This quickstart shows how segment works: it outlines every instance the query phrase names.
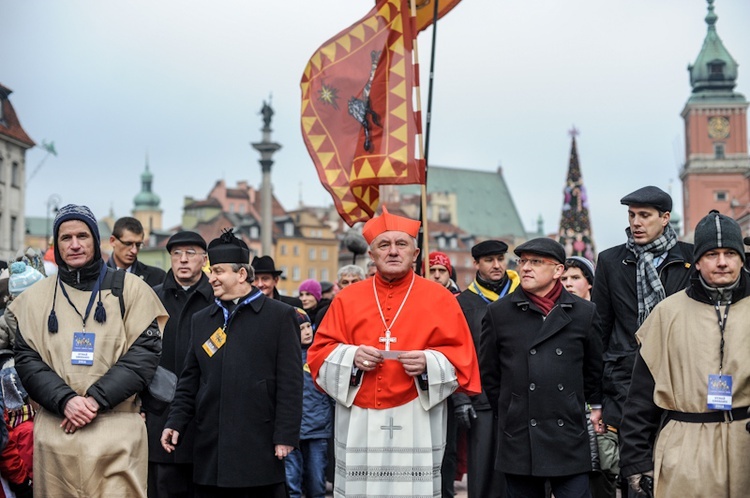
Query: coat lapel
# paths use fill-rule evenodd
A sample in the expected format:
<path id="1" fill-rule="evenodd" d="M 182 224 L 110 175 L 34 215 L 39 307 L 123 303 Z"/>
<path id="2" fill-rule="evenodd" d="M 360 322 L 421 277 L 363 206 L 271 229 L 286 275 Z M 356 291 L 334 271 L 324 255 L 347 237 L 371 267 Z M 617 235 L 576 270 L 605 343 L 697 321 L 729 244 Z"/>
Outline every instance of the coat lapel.
<path id="1" fill-rule="evenodd" d="M 531 340 L 531 346 L 535 346 L 545 341 L 561 330 L 572 321 L 572 320 L 567 310 L 572 308 L 574 301 L 573 297 L 564 289 L 556 305 L 544 319 L 542 325 L 534 334 L 534 336 Z M 516 305 L 523 311 L 530 312 L 542 315 L 541 310 L 532 302 L 528 298 L 520 288 L 513 293 L 511 298 Z"/>

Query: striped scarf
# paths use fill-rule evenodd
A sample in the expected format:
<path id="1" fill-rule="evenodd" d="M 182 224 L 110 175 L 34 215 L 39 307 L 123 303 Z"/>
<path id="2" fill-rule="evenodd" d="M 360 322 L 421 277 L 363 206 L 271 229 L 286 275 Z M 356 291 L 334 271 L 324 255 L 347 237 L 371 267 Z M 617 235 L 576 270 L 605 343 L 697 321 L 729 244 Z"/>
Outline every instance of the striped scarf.
<path id="1" fill-rule="evenodd" d="M 675 246 L 677 242 L 677 235 L 671 226 L 667 225 L 661 235 L 647 244 L 641 245 L 636 244 L 629 227 L 625 230 L 628 238 L 626 246 L 636 257 L 636 281 L 638 308 L 638 323 L 639 327 L 657 304 L 666 297 L 665 290 L 653 263 L 654 257 L 665 253 Z"/>

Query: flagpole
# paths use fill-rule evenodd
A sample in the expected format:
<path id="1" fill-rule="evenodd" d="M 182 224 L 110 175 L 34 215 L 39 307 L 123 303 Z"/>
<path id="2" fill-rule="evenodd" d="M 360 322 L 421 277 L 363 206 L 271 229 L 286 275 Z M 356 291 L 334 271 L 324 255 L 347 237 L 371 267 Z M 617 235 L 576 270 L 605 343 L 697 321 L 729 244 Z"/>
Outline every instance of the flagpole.
<path id="1" fill-rule="evenodd" d="M 433 82 L 435 55 L 435 48 L 437 25 L 439 10 L 439 0 L 435 0 L 432 26 L 433 28 L 428 91 L 428 102 L 425 135 L 420 135 L 419 145 L 420 155 L 423 159 L 425 167 L 424 182 L 421 186 L 420 197 L 420 218 L 422 223 L 418 238 L 418 245 L 421 249 L 416 262 L 418 274 L 422 268 L 421 262 L 424 254 L 425 258 L 424 274 L 426 278 L 429 274 L 429 235 L 427 213 L 427 198 L 428 160 Z M 416 67 L 415 78 L 419 82 L 419 57 L 417 37 L 414 38 L 414 63 Z M 419 89 L 416 95 L 416 107 L 421 119 L 421 86 L 417 85 Z M 410 0 L 411 16 L 413 21 L 416 17 L 415 0 Z"/>

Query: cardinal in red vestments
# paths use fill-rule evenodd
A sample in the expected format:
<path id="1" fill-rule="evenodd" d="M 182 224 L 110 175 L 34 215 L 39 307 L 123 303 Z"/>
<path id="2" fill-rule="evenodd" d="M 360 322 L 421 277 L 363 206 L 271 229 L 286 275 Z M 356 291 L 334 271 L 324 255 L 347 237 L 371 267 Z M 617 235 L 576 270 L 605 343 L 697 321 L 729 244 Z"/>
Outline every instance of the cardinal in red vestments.
<path id="1" fill-rule="evenodd" d="M 408 496 L 440 494 L 440 468 L 445 444 L 446 400 L 456 389 L 473 395 L 481 392 L 477 358 L 470 331 L 455 297 L 444 286 L 416 275 L 412 268 L 419 251 L 415 242 L 420 222 L 391 214 L 384 207 L 382 215 L 367 222 L 362 233 L 370 246 L 369 253 L 377 268 L 377 273 L 373 278 L 348 286 L 336 296 L 317 332 L 308 354 L 308 363 L 316 383 L 336 401 L 335 450 L 337 462 L 333 496 L 372 495 Z"/>

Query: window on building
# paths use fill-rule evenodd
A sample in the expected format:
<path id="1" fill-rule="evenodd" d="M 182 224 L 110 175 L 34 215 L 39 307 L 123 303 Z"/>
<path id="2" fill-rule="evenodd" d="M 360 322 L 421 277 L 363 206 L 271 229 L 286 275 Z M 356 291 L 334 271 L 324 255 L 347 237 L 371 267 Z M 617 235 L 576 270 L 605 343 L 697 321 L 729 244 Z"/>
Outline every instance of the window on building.
<path id="1" fill-rule="evenodd" d="M 260 234 L 259 233 L 259 227 L 257 226 L 253 226 L 251 227 L 250 228 L 250 237 L 253 239 L 258 239 Z"/>
<path id="2" fill-rule="evenodd" d="M 297 257 L 300 255 L 299 247 L 298 245 L 294 245 L 293 248 L 293 254 L 296 258 Z"/>
<path id="3" fill-rule="evenodd" d="M 724 202 L 728 200 L 728 192 L 724 191 L 715 191 L 714 194 L 715 201 L 720 202 Z"/>
<path id="4" fill-rule="evenodd" d="M 229 213 L 232 214 L 234 213 L 235 208 L 234 203 L 229 203 Z"/>
<path id="5" fill-rule="evenodd" d="M 724 62 L 718 61 L 716 62 L 712 62 L 708 64 L 709 70 L 709 80 L 724 80 L 724 75 L 723 71 L 724 67 Z"/>
<path id="6" fill-rule="evenodd" d="M 469 257 L 466 257 L 465 260 L 465 267 L 469 267 L 469 268 L 473 266 L 473 258 Z"/>
<path id="7" fill-rule="evenodd" d="M 10 221 L 10 248 L 13 252 L 17 249 L 16 245 L 17 237 L 18 221 L 16 216 L 11 216 Z"/>
<path id="8" fill-rule="evenodd" d="M 292 280 L 295 281 L 300 281 L 300 269 L 298 266 L 294 266 L 292 270 Z"/>
<path id="9" fill-rule="evenodd" d="M 5 182 L 5 172 L 3 159 L 4 158 L 0 157 L 0 184 L 4 184 Z"/>
<path id="10" fill-rule="evenodd" d="M 285 256 L 287 253 L 287 249 L 285 244 L 280 244 L 280 249 L 279 247 L 280 253 L 280 255 Z"/>
<path id="11" fill-rule="evenodd" d="M 721 143 L 716 143 L 715 145 L 714 143 L 715 157 L 717 159 L 724 159 L 725 157 L 725 145 Z"/>
<path id="12" fill-rule="evenodd" d="M 11 179 L 11 185 L 14 187 L 20 187 L 20 181 L 21 183 L 20 174 L 20 166 L 18 162 L 12 162 Z"/>
<path id="13" fill-rule="evenodd" d="M 439 208 L 438 217 L 438 221 L 441 222 L 446 223 L 450 223 L 451 221 L 451 214 L 449 210 L 446 206 L 440 206 Z"/>
<path id="14" fill-rule="evenodd" d="M 469 274 L 464 277 L 464 287 L 468 287 L 472 282 L 473 280 L 473 276 L 470 274 Z"/>
<path id="15" fill-rule="evenodd" d="M 324 268 L 325 269 L 321 269 L 321 281 L 329 281 L 329 273 L 328 269 Z"/>
<path id="16" fill-rule="evenodd" d="M 312 279 L 315 280 L 316 278 L 316 270 L 315 268 L 312 268 L 308 269 L 308 279 Z"/>
<path id="17" fill-rule="evenodd" d="M 290 237 L 294 236 L 294 226 L 292 222 L 286 222 L 284 225 L 284 235 L 288 237 Z"/>
<path id="18" fill-rule="evenodd" d="M 314 248 L 310 248 L 309 251 L 309 260 L 311 261 L 315 261 L 316 259 L 316 249 Z M 311 276 L 310 278 L 312 278 Z"/>
<path id="19" fill-rule="evenodd" d="M 325 248 L 321 248 L 320 253 L 320 259 L 323 261 L 327 261 L 328 259 L 328 250 Z"/>
<path id="20" fill-rule="evenodd" d="M 239 207 L 239 213 L 244 215 L 245 214 L 245 210 L 246 206 L 244 204 L 240 204 Z"/>
<path id="21" fill-rule="evenodd" d="M 458 241 L 456 237 L 452 237 L 451 239 L 450 237 L 450 243 L 449 245 L 451 249 L 456 249 L 458 246 L 457 241 L 458 243 Z"/>
<path id="22" fill-rule="evenodd" d="M 438 248 L 440 249 L 444 249 L 446 246 L 446 241 L 445 237 L 441 236 L 437 238 Z"/>
<path id="23" fill-rule="evenodd" d="M 283 272 L 279 275 L 286 277 L 287 273 L 287 268 L 285 265 L 281 265 L 279 268 L 279 271 Z"/>

